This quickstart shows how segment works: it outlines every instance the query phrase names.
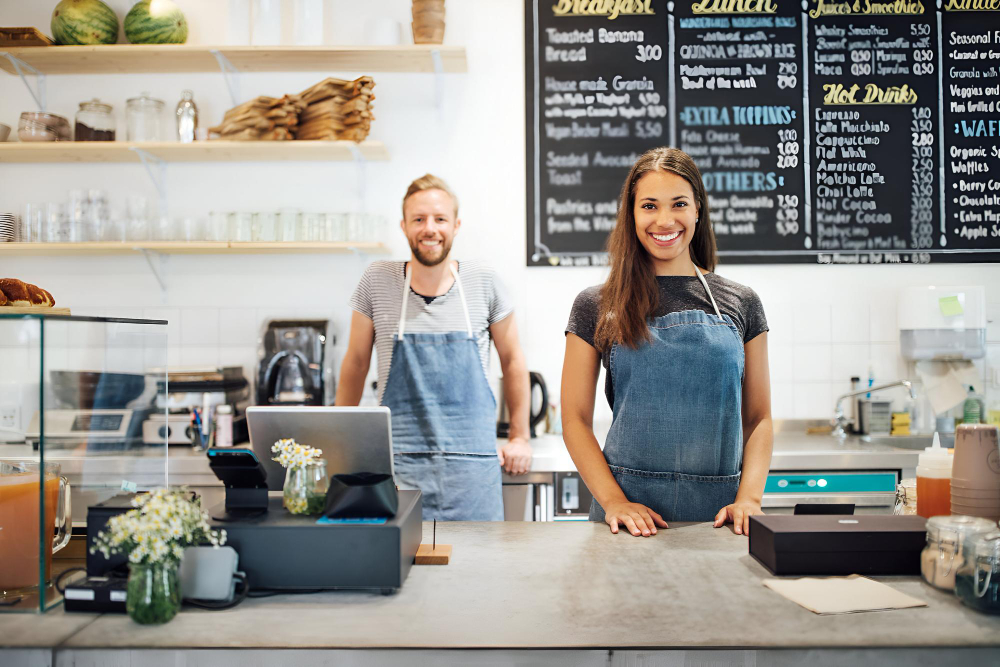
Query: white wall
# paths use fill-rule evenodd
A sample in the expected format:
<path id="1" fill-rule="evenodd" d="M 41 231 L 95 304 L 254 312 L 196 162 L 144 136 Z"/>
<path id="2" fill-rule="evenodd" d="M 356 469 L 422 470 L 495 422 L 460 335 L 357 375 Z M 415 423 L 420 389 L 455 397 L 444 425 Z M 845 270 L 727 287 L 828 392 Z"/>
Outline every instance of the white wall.
<path id="1" fill-rule="evenodd" d="M 521 0 L 449 0 L 446 43 L 466 45 L 470 72 L 446 76 L 443 109 L 435 108 L 433 75 L 376 74 L 376 117 L 370 137 L 387 143 L 392 161 L 366 165 L 366 201 L 359 202 L 358 170 L 350 163 L 175 164 L 167 168 L 171 215 L 206 215 L 209 210 L 272 210 L 286 205 L 308 210 L 366 210 L 398 220 L 400 198 L 409 180 L 429 170 L 446 178 L 461 197 L 463 226 L 454 247 L 457 258 L 484 258 L 500 271 L 514 299 L 522 341 L 531 368 L 542 372 L 557 393 L 563 354 L 563 331 L 575 293 L 604 279 L 601 269 L 527 268 L 525 262 L 523 7 Z M 344 331 L 351 315 L 346 301 L 366 263 L 372 259 L 342 255 L 174 256 L 167 258 L 167 289 L 162 293 L 142 256 L 1 259 L 0 274 L 39 283 L 77 313 L 169 318 L 171 364 L 238 363 L 254 369 L 256 333 L 263 319 L 276 315 L 331 316 Z M 776 417 L 823 418 L 831 415 L 834 396 L 845 388 L 851 375 L 866 377 L 870 359 L 878 381 L 896 379 L 908 371 L 899 356 L 895 296 L 900 287 L 924 284 L 986 284 L 991 320 L 1000 321 L 1000 292 L 992 291 L 1000 272 L 996 265 L 879 266 L 722 265 L 718 272 L 754 288 L 762 297 L 769 322 L 773 413 Z M 48 76 L 49 109 L 71 118 L 79 102 L 96 96 L 113 104 L 123 133 L 125 99 L 145 90 L 174 106 L 183 88 L 193 89 L 203 124 L 216 124 L 231 103 L 221 74 Z M 120 204 L 127 193 L 156 194 L 142 167 L 134 165 L 17 165 L 0 165 L 0 211 L 18 211 L 26 202 L 62 200 L 72 188 L 104 188 Z M 356 44 L 368 18 L 385 14 L 408 24 L 409 1 L 358 2 L 334 1 L 336 43 Z M 191 26 L 189 43 L 219 43 L 226 31 L 226 1 L 177 0 Z M 323 77 L 320 73 L 243 74 L 242 97 L 298 92 Z M 15 76 L 0 75 L 0 121 L 15 126 L 19 112 L 33 109 L 32 99 Z M 50 4 L 0 0 L 4 25 L 35 25 L 48 32 Z M 405 240 L 394 228 L 385 240 L 396 259 L 407 255 Z M 1000 327 L 989 330 L 993 363 L 1000 366 Z M 123 18 L 131 2 L 114 0 L 109 3 Z M 611 414 L 598 398 L 599 420 Z"/>

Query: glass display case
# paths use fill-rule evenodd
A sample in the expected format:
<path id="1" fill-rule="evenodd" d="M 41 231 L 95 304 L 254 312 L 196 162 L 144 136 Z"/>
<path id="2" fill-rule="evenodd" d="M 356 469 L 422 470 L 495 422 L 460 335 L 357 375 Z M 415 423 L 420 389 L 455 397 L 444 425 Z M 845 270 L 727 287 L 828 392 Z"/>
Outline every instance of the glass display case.
<path id="1" fill-rule="evenodd" d="M 143 437 L 143 424 L 156 410 L 156 394 L 166 388 L 167 344 L 167 321 L 65 316 L 4 314 L 0 307 L 0 612 L 37 612 L 47 610 L 63 600 L 53 583 L 62 571 L 81 566 L 86 555 L 86 524 L 88 507 L 124 492 L 144 491 L 167 484 L 167 442 L 165 437 Z"/>

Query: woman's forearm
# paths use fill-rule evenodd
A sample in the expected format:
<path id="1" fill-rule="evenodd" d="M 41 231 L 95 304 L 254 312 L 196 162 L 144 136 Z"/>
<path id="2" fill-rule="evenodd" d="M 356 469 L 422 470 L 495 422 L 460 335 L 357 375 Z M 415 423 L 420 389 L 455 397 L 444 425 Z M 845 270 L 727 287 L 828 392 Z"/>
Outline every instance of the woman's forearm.
<path id="1" fill-rule="evenodd" d="M 578 471 L 588 489 L 599 504 L 606 508 L 610 502 L 627 500 L 620 487 L 613 476 L 593 431 L 592 426 L 579 419 L 566 419 L 564 425 L 564 441 Z"/>
<path id="2" fill-rule="evenodd" d="M 760 503 L 763 495 L 771 460 L 773 445 L 773 430 L 771 416 L 759 420 L 753 427 L 744 447 L 741 479 L 737 495 L 737 501 Z"/>

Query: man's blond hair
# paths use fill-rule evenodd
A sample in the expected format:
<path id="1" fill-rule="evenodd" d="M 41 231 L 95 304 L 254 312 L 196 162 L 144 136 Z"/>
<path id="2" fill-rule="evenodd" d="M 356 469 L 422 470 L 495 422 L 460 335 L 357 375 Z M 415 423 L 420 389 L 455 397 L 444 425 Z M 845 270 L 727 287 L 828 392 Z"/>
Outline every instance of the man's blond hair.
<path id="1" fill-rule="evenodd" d="M 450 196 L 453 201 L 456 219 L 458 212 L 458 200 L 455 194 L 444 180 L 432 174 L 428 173 L 414 180 L 409 186 L 403 199 L 403 215 L 405 220 L 405 204 L 408 198 L 417 193 L 426 190 L 437 189 L 441 190 Z"/>

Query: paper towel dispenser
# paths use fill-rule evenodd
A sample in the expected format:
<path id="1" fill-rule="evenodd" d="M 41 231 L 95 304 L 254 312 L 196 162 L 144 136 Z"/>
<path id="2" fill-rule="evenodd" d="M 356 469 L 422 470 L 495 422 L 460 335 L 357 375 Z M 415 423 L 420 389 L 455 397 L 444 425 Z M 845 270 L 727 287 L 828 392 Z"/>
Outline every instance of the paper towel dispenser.
<path id="1" fill-rule="evenodd" d="M 986 321 L 985 288 L 981 286 L 924 286 L 904 289 L 900 294 L 897 317 L 900 334 L 900 352 L 905 359 L 914 361 L 925 360 L 970 360 L 985 357 L 986 345 Z"/>

